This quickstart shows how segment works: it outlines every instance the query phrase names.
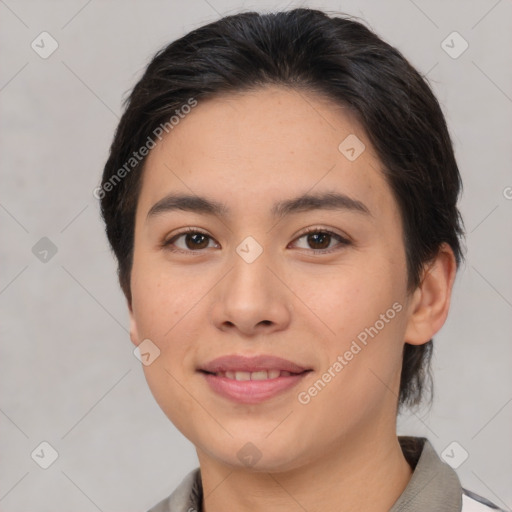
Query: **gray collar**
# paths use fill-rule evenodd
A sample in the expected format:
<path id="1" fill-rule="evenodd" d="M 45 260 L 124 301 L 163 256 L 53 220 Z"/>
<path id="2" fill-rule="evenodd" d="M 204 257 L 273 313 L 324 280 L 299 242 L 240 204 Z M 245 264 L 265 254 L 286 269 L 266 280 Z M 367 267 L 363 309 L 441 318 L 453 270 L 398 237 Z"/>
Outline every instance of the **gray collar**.
<path id="1" fill-rule="evenodd" d="M 426 438 L 399 436 L 398 438 L 406 459 L 414 470 L 411 478 L 406 488 L 389 512 L 430 512 L 434 510 L 438 512 L 460 512 L 462 508 L 462 488 L 458 476 L 452 468 L 441 460 L 430 443 Z M 201 511 L 202 507 L 203 494 L 199 467 L 190 472 L 172 494 L 152 508 L 147 512 L 186 512 L 190 510 Z"/>
<path id="2" fill-rule="evenodd" d="M 434 510 L 438 512 L 460 512 L 462 508 L 462 487 L 456 472 L 447 464 L 442 461 L 429 441 L 425 438 L 399 436 L 398 438 L 405 457 L 414 470 L 411 478 L 406 488 L 389 512 L 405 512 L 409 511 L 420 512 L 430 512 Z"/>

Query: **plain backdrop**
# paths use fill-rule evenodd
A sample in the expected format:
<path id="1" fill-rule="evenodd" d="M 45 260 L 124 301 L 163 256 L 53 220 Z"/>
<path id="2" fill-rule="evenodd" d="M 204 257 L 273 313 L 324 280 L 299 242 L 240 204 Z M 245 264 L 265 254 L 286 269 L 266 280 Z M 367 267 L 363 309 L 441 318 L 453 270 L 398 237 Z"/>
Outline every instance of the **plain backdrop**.
<path id="1" fill-rule="evenodd" d="M 380 36 L 397 47 L 427 77 L 441 103 L 452 134 L 464 184 L 461 206 L 467 230 L 467 260 L 457 276 L 450 317 L 435 341 L 435 400 L 432 408 L 399 417 L 398 433 L 427 436 L 441 455 L 448 446 L 462 462 L 457 471 L 464 486 L 487 497 L 508 511 L 512 505 L 512 335 L 512 154 L 512 4 L 509 0 L 449 1 L 400 0 L 388 1 L 300 2 L 216 0 L 160 1 L 52 1 L 0 0 L 1 187 L 0 192 L 1 254 L 0 279 L 1 334 L 0 373 L 0 510 L 10 512 L 143 511 L 167 495 L 198 462 L 192 445 L 177 431 L 160 410 L 149 391 L 129 337 L 126 304 L 116 282 L 115 265 L 100 221 L 98 201 L 93 197 L 121 111 L 121 103 L 155 52 L 168 42 L 205 23 L 242 10 L 269 11 L 304 6 L 348 13 L 363 18 Z M 53 448 L 59 457 L 45 470 L 40 465 L 51 461 Z M 43 59 L 56 43 L 58 49 Z M 466 43 L 469 48 L 454 58 Z"/>

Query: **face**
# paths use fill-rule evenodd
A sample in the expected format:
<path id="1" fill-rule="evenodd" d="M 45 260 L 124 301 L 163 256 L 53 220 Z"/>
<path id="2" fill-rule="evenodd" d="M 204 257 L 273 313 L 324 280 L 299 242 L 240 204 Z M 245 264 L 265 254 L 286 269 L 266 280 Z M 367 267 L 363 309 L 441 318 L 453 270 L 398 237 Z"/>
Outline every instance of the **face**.
<path id="1" fill-rule="evenodd" d="M 181 432 L 194 443 L 200 457 L 237 467 L 253 465 L 254 470 L 277 471 L 295 468 L 331 453 L 341 446 L 355 446 L 358 440 L 394 432 L 403 345 L 410 310 L 401 220 L 395 199 L 384 178 L 381 165 L 364 131 L 346 109 L 314 94 L 270 87 L 200 102 L 148 155 L 136 215 L 134 254 L 131 282 L 131 339 L 137 345 L 144 340 L 158 356 L 144 368 L 146 379 L 160 407 Z"/>

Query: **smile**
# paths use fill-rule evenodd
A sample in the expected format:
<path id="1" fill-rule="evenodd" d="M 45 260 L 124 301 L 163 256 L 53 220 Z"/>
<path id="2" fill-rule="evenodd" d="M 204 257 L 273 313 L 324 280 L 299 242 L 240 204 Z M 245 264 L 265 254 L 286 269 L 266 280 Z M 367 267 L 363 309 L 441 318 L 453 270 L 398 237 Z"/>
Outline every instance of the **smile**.
<path id="1" fill-rule="evenodd" d="M 278 357 L 269 355 L 245 356 L 235 354 L 220 357 L 201 366 L 198 370 L 206 381 L 210 389 L 217 395 L 237 403 L 246 404 L 258 404 L 290 390 L 298 384 L 311 370 L 294 362 Z"/>
<path id="2" fill-rule="evenodd" d="M 250 380 L 255 381 L 270 380 L 275 379 L 279 377 L 288 377 L 292 375 L 292 373 L 287 371 L 273 370 L 262 370 L 260 371 L 249 372 L 245 371 L 231 371 L 219 372 L 215 373 L 215 377 L 222 377 L 233 380 L 242 381 L 248 381 Z"/>

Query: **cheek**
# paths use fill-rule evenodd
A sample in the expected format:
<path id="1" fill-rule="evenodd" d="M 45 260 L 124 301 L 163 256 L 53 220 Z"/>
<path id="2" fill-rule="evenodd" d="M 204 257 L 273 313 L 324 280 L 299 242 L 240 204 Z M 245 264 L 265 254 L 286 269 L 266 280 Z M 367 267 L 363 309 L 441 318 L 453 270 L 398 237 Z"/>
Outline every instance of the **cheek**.
<path id="1" fill-rule="evenodd" d="M 326 371 L 330 368 L 337 375 L 336 382 L 331 389 L 349 391 L 352 396 L 358 397 L 375 392 L 375 386 L 383 386 L 379 382 L 379 378 L 390 385 L 396 377 L 396 372 L 400 369 L 405 325 L 405 280 L 401 278 L 405 271 L 394 258 L 375 257 L 366 259 L 365 264 L 336 270 L 329 279 L 325 276 L 320 280 L 303 280 L 301 288 L 311 309 L 322 322 L 317 322 L 313 316 L 309 315 L 322 328 L 318 341 L 322 346 L 322 370 Z M 342 356 L 343 371 L 335 372 L 331 367 Z"/>
<path id="2" fill-rule="evenodd" d="M 188 367 L 193 359 L 194 341 L 198 335 L 197 330 L 200 323 L 196 317 L 200 308 L 196 306 L 202 291 L 197 287 L 191 286 L 190 279 L 166 271 L 162 271 L 153 262 L 143 266 L 142 261 L 135 263 L 132 272 L 132 298 L 133 313 L 137 328 L 139 340 L 149 339 L 160 349 L 160 356 L 151 365 L 144 368 L 148 382 L 152 388 L 167 387 L 168 390 L 174 387 L 171 376 L 168 372 L 177 377 L 184 367 Z"/>
<path id="3" fill-rule="evenodd" d="M 388 265 L 376 261 L 372 264 L 364 264 L 348 268 L 338 268 L 327 275 L 304 278 L 300 279 L 297 289 L 301 290 L 300 295 L 305 298 L 306 305 L 314 312 L 325 328 L 325 333 L 341 340 L 354 337 L 359 333 L 379 320 L 380 315 L 386 312 L 396 301 L 401 302 L 403 295 L 402 288 L 393 277 L 397 273 Z"/>
<path id="4" fill-rule="evenodd" d="M 198 300 L 189 280 L 169 272 L 162 272 L 151 260 L 146 263 L 140 258 L 134 265 L 132 271 L 132 283 L 133 311 L 140 339 L 150 339 L 160 350 L 159 356 L 149 366 L 142 366 L 146 380 L 156 401 L 179 430 L 187 426 L 187 418 L 194 417 L 195 410 L 187 392 L 187 382 L 183 375 L 184 368 L 192 367 L 194 345 L 193 340 L 197 338 L 196 326 L 198 322 L 194 315 L 196 311 L 194 305 Z"/>
<path id="5" fill-rule="evenodd" d="M 149 366 L 143 368 L 146 380 L 151 393 L 161 409 L 175 426 L 177 428 L 187 436 L 193 429 L 193 421 L 191 425 L 191 419 L 195 418 L 198 414 L 196 402 L 190 398 L 190 394 L 189 387 L 178 372 L 176 368 L 166 360 L 165 355 L 157 359 Z"/>
<path id="6" fill-rule="evenodd" d="M 149 259 L 139 258 L 134 264 L 132 271 L 132 286 L 133 308 L 141 336 L 142 335 L 159 339 L 169 336 L 179 322 L 193 305 L 195 295 L 194 284 L 180 274 L 173 272 L 169 269 L 162 269 L 162 264 Z"/>

